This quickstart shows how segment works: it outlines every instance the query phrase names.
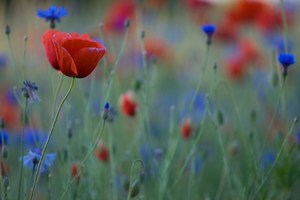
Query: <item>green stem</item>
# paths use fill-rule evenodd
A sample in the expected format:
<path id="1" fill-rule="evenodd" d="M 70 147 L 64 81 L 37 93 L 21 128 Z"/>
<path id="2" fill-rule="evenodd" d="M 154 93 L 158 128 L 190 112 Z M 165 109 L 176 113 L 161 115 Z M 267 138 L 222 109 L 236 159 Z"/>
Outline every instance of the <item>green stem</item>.
<path id="1" fill-rule="evenodd" d="M 131 166 L 130 180 L 129 189 L 127 197 L 127 200 L 130 200 L 131 199 L 130 194 L 131 196 L 132 186 L 133 180 L 132 182 L 133 176 L 134 168 L 138 162 L 140 163 L 142 167 L 142 171 L 144 171 L 145 168 L 144 163 L 142 160 L 138 159 L 134 160 Z"/>
<path id="2" fill-rule="evenodd" d="M 81 173 L 85 163 L 90 156 L 91 156 L 94 151 L 94 150 L 102 137 L 103 133 L 104 133 L 104 129 L 106 120 L 103 120 L 102 126 L 100 132 L 100 133 L 96 139 L 94 144 L 91 147 L 89 151 L 81 162 L 80 164 L 81 164 L 79 169 L 77 175 L 72 178 L 68 183 L 66 188 L 62 194 L 60 198 L 60 200 L 64 199 L 67 193 L 70 188 L 71 184 L 78 178 L 76 177 L 79 177 Z"/>
<path id="3" fill-rule="evenodd" d="M 167 143 L 169 148 L 168 149 L 165 161 L 162 175 L 163 179 L 161 181 L 160 190 L 159 199 L 164 199 L 165 193 L 166 188 L 168 183 L 169 175 L 168 171 L 176 151 L 178 144 L 179 141 L 178 138 L 179 135 L 174 131 L 174 114 L 175 108 L 173 105 L 170 109 L 170 119 L 169 130 L 168 143 Z"/>
<path id="4" fill-rule="evenodd" d="M 116 70 L 116 66 L 117 67 L 120 60 L 124 52 L 126 44 L 129 31 L 129 28 L 126 28 L 126 30 L 122 44 L 120 49 L 120 53 L 118 55 L 115 63 L 109 75 L 107 86 L 104 97 L 106 97 L 103 99 L 107 100 L 109 96 L 110 89 L 113 83 L 114 78 Z"/>
<path id="5" fill-rule="evenodd" d="M 266 176 L 265 177 L 262 181 L 258 188 L 253 197 L 253 199 L 256 199 L 256 197 L 261 190 L 264 185 L 270 176 L 274 169 L 277 163 L 280 158 L 283 151 L 283 149 L 286 144 L 287 143 L 290 136 L 293 131 L 295 126 L 297 122 L 297 120 L 294 120 L 294 121 L 288 133 L 285 137 L 280 148 L 278 153 L 277 154 L 274 162 L 268 171 Z"/>
<path id="6" fill-rule="evenodd" d="M 40 159 L 38 163 L 37 171 L 36 171 L 34 180 L 33 184 L 32 189 L 29 200 L 33 200 L 39 176 L 39 175 L 41 168 L 44 157 L 51 138 L 53 134 L 54 129 L 58 119 L 58 117 L 62 108 L 62 107 L 70 93 L 74 85 L 75 79 L 73 76 L 71 83 L 71 84 L 67 92 L 60 105 L 59 106 L 58 110 L 54 118 L 54 120 L 47 138 L 46 142 L 42 151 L 42 153 Z"/>
<path id="7" fill-rule="evenodd" d="M 198 94 L 200 90 L 202 81 L 200 81 L 204 78 L 207 64 L 209 59 L 210 45 L 207 45 L 204 61 L 203 68 L 203 72 L 202 70 L 203 75 L 202 79 L 200 78 L 198 83 L 194 94 L 191 101 L 189 106 L 189 110 L 188 114 L 190 114 L 193 108 L 194 103 Z"/>
<path id="8" fill-rule="evenodd" d="M 266 134 L 263 141 L 264 142 L 262 147 L 262 151 L 260 152 L 264 152 L 266 146 L 267 140 L 267 139 L 269 136 L 271 132 L 275 119 L 276 118 L 280 103 L 281 98 L 284 91 L 286 80 L 286 76 L 285 78 L 284 76 L 283 81 L 280 91 L 277 101 L 276 105 L 275 110 L 271 119 L 271 121 L 266 133 Z"/>
<path id="9" fill-rule="evenodd" d="M 52 111 L 52 115 L 51 120 L 53 120 L 55 112 L 56 104 L 58 99 L 58 95 L 62 86 L 64 76 L 63 74 L 59 75 L 61 76 L 60 79 L 59 84 L 56 91 L 55 95 L 54 100 Z"/>
<path id="10" fill-rule="evenodd" d="M 24 107 L 24 111 L 22 121 L 23 121 L 21 140 L 21 161 L 20 172 L 19 181 L 18 196 L 18 200 L 22 199 L 21 198 L 22 189 L 23 169 L 24 152 L 24 133 L 26 122 L 26 115 L 28 104 L 28 99 L 26 98 Z"/>
<path id="11" fill-rule="evenodd" d="M 224 165 L 225 173 L 224 177 L 227 179 L 228 186 L 229 188 L 229 192 L 232 198 L 233 198 L 232 193 L 231 195 L 232 189 L 232 185 L 230 179 L 230 173 L 229 169 L 228 160 L 227 156 L 225 152 L 224 142 L 223 142 L 219 128 L 216 129 L 218 129 L 217 132 L 217 136 L 219 144 L 221 148 L 223 160 Z"/>
<path id="12" fill-rule="evenodd" d="M 186 168 L 187 164 L 188 166 L 189 161 L 193 155 L 193 153 L 194 153 L 198 143 L 199 143 L 201 137 L 203 133 L 205 123 L 204 123 L 206 119 L 208 111 L 207 104 L 208 106 L 208 95 L 206 98 L 206 106 L 203 118 L 201 122 L 200 129 L 197 134 L 197 136 L 195 140 L 193 141 L 190 152 L 189 152 L 188 156 L 187 156 L 183 166 L 181 168 L 175 179 L 175 180 L 170 190 L 173 190 L 177 184 L 178 184 L 183 173 Z"/>

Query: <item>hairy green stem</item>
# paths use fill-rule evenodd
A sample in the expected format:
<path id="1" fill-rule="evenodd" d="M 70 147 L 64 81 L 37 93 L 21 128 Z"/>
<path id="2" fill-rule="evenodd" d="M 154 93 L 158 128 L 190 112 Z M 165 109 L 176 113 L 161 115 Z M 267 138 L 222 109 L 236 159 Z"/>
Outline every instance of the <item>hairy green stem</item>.
<path id="1" fill-rule="evenodd" d="M 73 76 L 71 83 L 71 84 L 66 94 L 58 108 L 58 110 L 54 118 L 54 120 L 47 138 L 46 142 L 42 151 L 42 153 L 39 161 L 38 164 L 33 184 L 32 189 L 29 200 L 33 200 L 34 198 L 35 191 L 36 189 L 39 176 L 39 175 L 44 157 L 51 138 L 53 134 L 54 129 L 57 122 L 58 118 L 59 115 L 63 105 L 68 97 L 74 85 L 75 79 Z"/>

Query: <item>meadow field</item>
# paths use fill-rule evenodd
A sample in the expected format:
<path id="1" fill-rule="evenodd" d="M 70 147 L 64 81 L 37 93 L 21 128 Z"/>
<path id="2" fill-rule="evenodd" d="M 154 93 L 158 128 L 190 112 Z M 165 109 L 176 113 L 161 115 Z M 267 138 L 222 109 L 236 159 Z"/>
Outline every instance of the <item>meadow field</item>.
<path id="1" fill-rule="evenodd" d="M 299 61 L 300 51 L 300 1 L 294 0 L 239 0 L 225 1 L 191 0 L 0 0 L 0 190 L 1 200 L 120 200 L 127 199 L 162 200 L 300 200 L 300 78 Z"/>

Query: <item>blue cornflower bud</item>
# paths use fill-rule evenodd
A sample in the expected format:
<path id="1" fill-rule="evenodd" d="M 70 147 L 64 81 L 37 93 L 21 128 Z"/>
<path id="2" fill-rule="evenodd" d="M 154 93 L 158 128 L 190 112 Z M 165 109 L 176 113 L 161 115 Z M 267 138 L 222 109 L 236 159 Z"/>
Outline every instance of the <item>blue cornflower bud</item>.
<path id="1" fill-rule="evenodd" d="M 37 11 L 37 16 L 46 20 L 46 21 L 50 21 L 50 28 L 53 29 L 55 28 L 56 22 L 60 22 L 60 18 L 66 16 L 68 14 L 66 9 L 62 7 L 58 7 L 53 5 L 46 10 L 41 10 L 41 9 Z"/>
<path id="2" fill-rule="evenodd" d="M 103 120 L 107 120 L 109 122 L 113 122 L 117 113 L 114 108 L 110 107 L 110 104 L 107 102 L 104 107 L 104 109 L 102 113 L 102 116 Z"/>
<path id="3" fill-rule="evenodd" d="M 41 101 L 40 100 L 40 99 L 36 91 L 38 90 L 38 88 L 34 82 L 31 82 L 26 80 L 26 81 L 23 82 L 24 85 L 21 90 L 24 96 L 24 97 L 28 99 L 30 104 L 37 102 Z"/>
<path id="4" fill-rule="evenodd" d="M 293 54 L 283 53 L 281 53 L 280 55 L 279 53 L 278 60 L 281 64 L 283 68 L 283 75 L 284 77 L 287 76 L 287 71 L 288 67 L 289 67 L 295 63 L 295 59 Z"/>
<path id="5" fill-rule="evenodd" d="M 212 41 L 212 37 L 216 30 L 216 26 L 212 24 L 206 24 L 208 25 L 204 25 L 202 26 L 202 30 L 207 36 L 207 42 L 206 40 L 207 45 L 210 45 Z"/>

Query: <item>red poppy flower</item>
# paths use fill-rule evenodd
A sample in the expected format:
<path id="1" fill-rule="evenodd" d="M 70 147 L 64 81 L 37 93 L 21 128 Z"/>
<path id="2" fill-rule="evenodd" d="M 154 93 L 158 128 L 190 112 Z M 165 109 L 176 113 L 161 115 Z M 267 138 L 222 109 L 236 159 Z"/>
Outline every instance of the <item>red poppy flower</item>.
<path id="1" fill-rule="evenodd" d="M 120 97 L 120 102 L 121 110 L 126 116 L 133 117 L 137 114 L 136 113 L 138 105 L 135 99 L 133 91 L 128 91 Z"/>
<path id="2" fill-rule="evenodd" d="M 70 77 L 83 78 L 89 75 L 95 68 L 100 60 L 105 54 L 106 50 L 101 44 L 95 41 L 91 40 L 87 34 L 80 35 L 76 33 L 69 33 L 61 32 L 54 30 L 48 30 L 43 36 L 43 42 L 46 52 L 47 57 L 51 65 L 56 69 L 60 71 L 65 75 Z"/>
<path id="3" fill-rule="evenodd" d="M 109 151 L 105 144 L 101 142 L 98 145 L 97 149 L 96 150 L 96 157 L 101 161 L 105 162 L 105 163 L 109 161 L 109 157 L 110 157 Z"/>
<path id="4" fill-rule="evenodd" d="M 187 119 L 182 123 L 181 128 L 181 134 L 184 139 L 186 139 L 190 138 L 190 137 L 192 133 L 193 128 L 192 127 L 192 123 L 190 118 Z"/>
<path id="5" fill-rule="evenodd" d="M 78 184 L 80 180 L 80 176 L 78 176 L 78 166 L 76 164 L 72 163 L 71 166 L 71 176 L 72 178 L 77 177 L 75 179 L 77 184 Z"/>

